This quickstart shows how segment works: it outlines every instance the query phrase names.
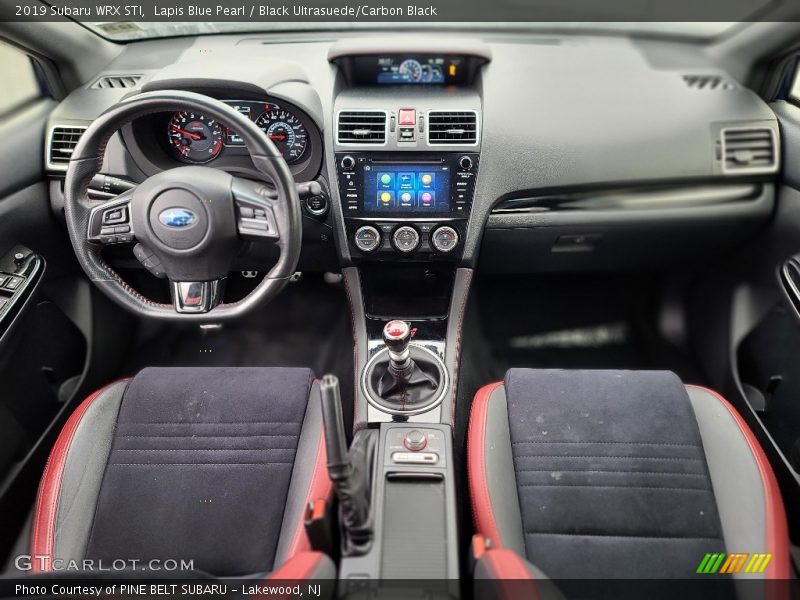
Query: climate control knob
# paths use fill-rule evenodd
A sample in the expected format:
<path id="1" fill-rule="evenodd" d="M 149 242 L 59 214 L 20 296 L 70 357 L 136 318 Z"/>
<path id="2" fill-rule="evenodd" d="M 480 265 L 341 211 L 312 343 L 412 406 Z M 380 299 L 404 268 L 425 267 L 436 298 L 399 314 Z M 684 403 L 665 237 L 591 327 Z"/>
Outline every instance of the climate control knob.
<path id="1" fill-rule="evenodd" d="M 410 226 L 401 226 L 394 231 L 392 240 L 396 249 L 403 253 L 413 252 L 419 246 L 420 240 L 420 236 L 416 229 Z"/>
<path id="2" fill-rule="evenodd" d="M 431 236 L 431 245 L 438 251 L 444 253 L 450 252 L 457 246 L 459 239 L 458 232 L 453 227 L 447 226 L 443 226 L 436 229 Z"/>
<path id="3" fill-rule="evenodd" d="M 356 230 L 354 237 L 354 243 L 357 248 L 363 252 L 371 252 L 375 250 L 380 246 L 381 240 L 381 234 L 374 226 L 365 225 Z"/>

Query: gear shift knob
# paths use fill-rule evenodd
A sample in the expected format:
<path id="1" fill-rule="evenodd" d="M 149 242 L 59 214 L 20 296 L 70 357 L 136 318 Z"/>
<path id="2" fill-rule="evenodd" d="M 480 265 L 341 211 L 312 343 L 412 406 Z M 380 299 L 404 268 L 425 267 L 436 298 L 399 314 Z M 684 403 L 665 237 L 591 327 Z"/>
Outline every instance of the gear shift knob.
<path id="1" fill-rule="evenodd" d="M 398 367 L 405 366 L 410 357 L 409 346 L 411 335 L 411 331 L 408 323 L 400 320 L 394 320 L 387 323 L 383 330 L 383 340 L 387 347 L 391 361 Z"/>

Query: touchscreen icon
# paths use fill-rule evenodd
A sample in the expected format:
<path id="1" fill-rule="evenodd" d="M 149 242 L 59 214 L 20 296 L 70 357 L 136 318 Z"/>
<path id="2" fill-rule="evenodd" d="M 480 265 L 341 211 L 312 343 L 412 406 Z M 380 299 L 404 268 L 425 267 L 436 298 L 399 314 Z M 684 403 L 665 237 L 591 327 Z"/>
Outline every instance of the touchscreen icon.
<path id="1" fill-rule="evenodd" d="M 412 207 L 414 204 L 413 199 L 414 201 L 414 194 L 411 192 L 403 192 L 399 194 L 400 206 L 403 207 Z"/>
<path id="2" fill-rule="evenodd" d="M 429 188 L 433 186 L 434 180 L 434 175 L 430 173 L 424 173 L 420 175 L 420 183 L 423 188 Z"/>
<path id="3" fill-rule="evenodd" d="M 428 208 L 432 207 L 434 203 L 434 193 L 425 191 L 424 192 L 420 192 L 419 197 L 419 204 L 421 207 Z"/>
<path id="4" fill-rule="evenodd" d="M 415 174 L 413 173 L 402 172 L 398 174 L 398 188 L 402 190 L 413 190 L 415 186 Z"/>
<path id="5" fill-rule="evenodd" d="M 378 192 L 378 196 L 377 198 L 378 202 L 378 206 L 384 208 L 391 207 L 394 203 L 395 196 L 393 191 L 384 191 Z"/>
<path id="6" fill-rule="evenodd" d="M 378 182 L 381 189 L 394 189 L 394 181 L 395 177 L 394 173 L 385 173 L 379 173 L 377 177 Z"/>

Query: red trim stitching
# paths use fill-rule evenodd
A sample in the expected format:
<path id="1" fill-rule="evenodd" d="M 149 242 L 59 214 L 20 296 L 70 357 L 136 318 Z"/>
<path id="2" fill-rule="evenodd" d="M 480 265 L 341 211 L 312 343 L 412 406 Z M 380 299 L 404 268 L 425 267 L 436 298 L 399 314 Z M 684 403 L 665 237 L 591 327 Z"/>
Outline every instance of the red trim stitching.
<path id="1" fill-rule="evenodd" d="M 44 557 L 44 565 L 38 557 L 34 562 L 32 572 L 50 572 L 52 568 L 52 555 L 54 548 L 56 523 L 61 486 L 68 452 L 77 429 L 84 415 L 93 402 L 102 394 L 113 386 L 130 378 L 125 378 L 113 382 L 96 391 L 84 400 L 70 416 L 64 425 L 52 449 L 47 461 L 37 495 L 31 539 L 31 556 Z"/>
<path id="2" fill-rule="evenodd" d="M 467 439 L 468 482 L 470 490 L 473 518 L 477 532 L 490 539 L 494 548 L 501 548 L 502 544 L 493 511 L 486 474 L 485 453 L 485 443 L 486 423 L 488 415 L 489 400 L 493 392 L 503 385 L 503 381 L 486 385 L 478 390 L 472 404 Z"/>
<path id="3" fill-rule="evenodd" d="M 755 436 L 741 415 L 726 399 L 716 392 L 702 386 L 689 384 L 685 387 L 701 390 L 708 393 L 715 397 L 729 412 L 740 429 L 751 450 L 761 476 L 765 505 L 765 552 L 773 554 L 773 558 L 766 570 L 766 579 L 786 579 L 790 578 L 789 553 L 789 540 L 786 515 L 781 493 L 775 476 L 767 457 Z"/>

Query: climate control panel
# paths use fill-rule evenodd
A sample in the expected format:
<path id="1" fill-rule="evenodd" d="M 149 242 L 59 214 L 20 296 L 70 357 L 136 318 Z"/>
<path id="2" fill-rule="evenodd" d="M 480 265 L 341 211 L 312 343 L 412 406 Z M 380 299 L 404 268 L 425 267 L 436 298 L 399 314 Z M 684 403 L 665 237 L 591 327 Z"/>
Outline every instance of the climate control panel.
<path id="1" fill-rule="evenodd" d="M 368 219 L 346 219 L 349 240 L 355 256 L 363 258 L 372 257 L 385 260 L 392 259 L 427 260 L 433 258 L 455 258 L 462 242 L 466 220 L 457 220 L 440 222 L 432 221 L 372 221 Z"/>

